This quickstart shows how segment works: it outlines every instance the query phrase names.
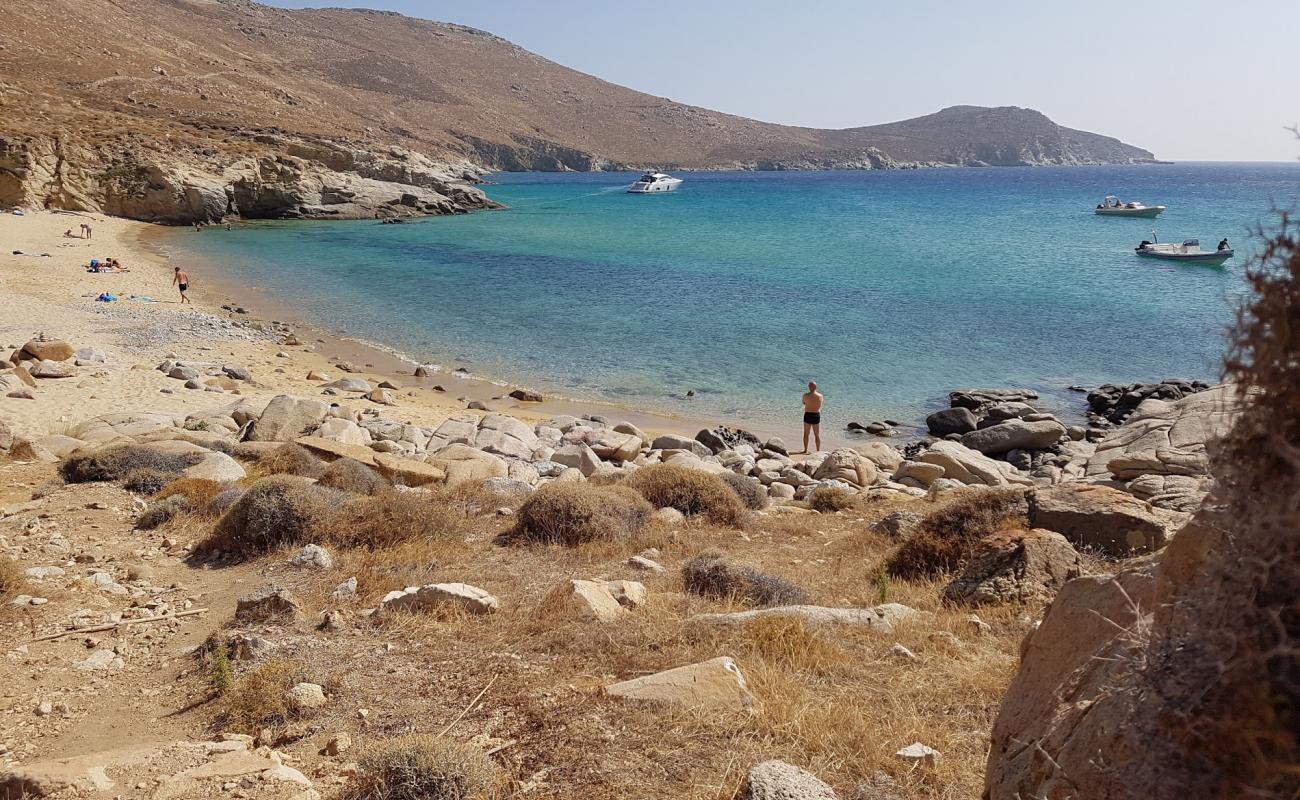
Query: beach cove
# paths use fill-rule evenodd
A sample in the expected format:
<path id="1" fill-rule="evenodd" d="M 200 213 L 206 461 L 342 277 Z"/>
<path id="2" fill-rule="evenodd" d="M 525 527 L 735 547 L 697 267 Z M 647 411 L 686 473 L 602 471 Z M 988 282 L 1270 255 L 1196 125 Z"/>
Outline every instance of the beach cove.
<path id="1" fill-rule="evenodd" d="M 160 246 L 222 281 L 259 288 L 259 303 L 290 304 L 307 319 L 351 337 L 380 342 L 418 360 L 535 388 L 548 396 L 603 402 L 777 432 L 797 421 L 795 400 L 808 379 L 817 379 L 828 396 L 827 429 L 896 418 L 908 434 L 957 387 L 1018 386 L 1035 390 L 1056 414 L 1077 418 L 1084 406 L 1068 387 L 1180 377 L 1213 380 L 1251 244 L 1248 232 L 1295 192 L 1296 165 L 1189 165 L 828 173 L 684 173 L 684 188 L 670 196 L 636 197 L 622 193 L 629 176 L 614 174 L 501 174 L 485 189 L 509 210 L 380 226 L 369 222 L 275 222 L 204 231 L 165 231 Z M 1097 219 L 1091 206 L 1108 192 L 1171 206 L 1155 223 L 1160 240 L 1228 237 L 1240 253 L 1222 271 L 1138 262 L 1131 247 L 1152 236 L 1152 220 Z"/>

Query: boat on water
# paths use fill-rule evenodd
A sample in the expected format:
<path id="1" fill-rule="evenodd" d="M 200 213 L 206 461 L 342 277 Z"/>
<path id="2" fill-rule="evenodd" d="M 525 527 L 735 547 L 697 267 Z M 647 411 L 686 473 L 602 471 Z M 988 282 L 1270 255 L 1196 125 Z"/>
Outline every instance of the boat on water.
<path id="1" fill-rule="evenodd" d="M 1222 240 L 1216 250 L 1202 250 L 1198 239 L 1188 239 L 1180 244 L 1161 243 L 1143 240 L 1134 250 L 1139 257 L 1220 266 L 1234 255 L 1234 251 L 1228 244 L 1226 239 Z"/>
<path id="2" fill-rule="evenodd" d="M 660 172 L 648 171 L 629 186 L 627 190 L 628 193 L 658 193 L 675 191 L 681 184 L 682 180 Z"/>
<path id="3" fill-rule="evenodd" d="M 1105 216 L 1152 218 L 1156 217 L 1166 209 L 1164 205 L 1148 206 L 1136 201 L 1126 202 L 1113 195 L 1107 195 L 1102 202 L 1095 207 L 1095 214 Z"/>

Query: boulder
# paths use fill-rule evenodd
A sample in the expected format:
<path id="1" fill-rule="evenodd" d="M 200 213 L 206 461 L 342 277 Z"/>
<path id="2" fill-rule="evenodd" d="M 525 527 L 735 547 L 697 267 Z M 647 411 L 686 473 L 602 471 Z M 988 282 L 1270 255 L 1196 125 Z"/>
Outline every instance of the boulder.
<path id="1" fill-rule="evenodd" d="M 300 682 L 291 687 L 286 693 L 286 700 L 290 708 L 299 711 L 319 708 L 324 706 L 327 702 L 323 689 L 319 684 Z"/>
<path id="2" fill-rule="evenodd" d="M 253 378 L 250 370 L 244 366 L 239 364 L 230 363 L 223 364 L 221 368 L 224 375 L 233 380 L 247 382 L 251 382 Z"/>
<path id="3" fill-rule="evenodd" d="M 1012 450 L 1038 450 L 1048 448 L 1060 441 L 1066 434 L 1065 426 L 1054 420 L 1047 420 L 1032 422 L 1013 418 L 999 424 L 969 432 L 961 437 L 961 445 L 988 455 L 1007 453 Z"/>
<path id="4" fill-rule="evenodd" d="M 245 439 L 256 442 L 277 441 L 284 442 L 293 441 L 319 426 L 330 411 L 329 405 L 317 400 L 280 395 L 273 398 L 249 430 Z"/>
<path id="5" fill-rule="evenodd" d="M 750 770 L 740 796 L 740 800 L 837 800 L 837 795 L 831 787 L 809 772 L 781 760 L 770 760 L 759 763 Z"/>
<path id="6" fill-rule="evenodd" d="M 478 426 L 478 418 L 466 415 L 468 416 L 453 416 L 441 423 L 434 431 L 428 446 L 431 449 L 437 450 L 450 444 L 461 444 L 472 445 L 477 434 Z"/>
<path id="7" fill-rule="evenodd" d="M 445 475 L 445 480 L 448 486 L 454 486 L 466 483 L 478 484 L 490 477 L 508 477 L 508 466 L 505 460 L 497 456 L 477 450 L 464 444 L 451 444 L 439 450 L 425 459 L 427 463 L 440 469 Z"/>
<path id="8" fill-rule="evenodd" d="M 869 527 L 871 531 L 882 534 L 894 540 L 903 541 L 910 537 L 922 521 L 923 516 L 915 512 L 904 510 L 897 510 L 886 515 Z"/>
<path id="9" fill-rule="evenodd" d="M 375 388 L 368 393 L 366 397 L 370 401 L 377 404 L 391 406 L 396 404 L 396 399 L 394 394 L 389 389 L 383 388 Z"/>
<path id="10" fill-rule="evenodd" d="M 247 474 L 243 466 L 230 456 L 220 452 L 207 452 L 199 462 L 185 469 L 182 474 L 184 477 L 210 480 L 217 482 L 232 482 L 242 480 Z"/>
<path id="11" fill-rule="evenodd" d="M 817 468 L 812 477 L 817 481 L 832 480 L 841 480 L 860 487 L 870 486 L 876 481 L 878 474 L 876 466 L 872 461 L 852 448 L 837 448 L 830 453 Z"/>
<path id="12" fill-rule="evenodd" d="M 372 391 L 372 386 L 367 380 L 359 378 L 342 378 L 323 384 L 321 388 L 347 392 L 367 393 Z"/>
<path id="13" fill-rule="evenodd" d="M 1030 522 L 1033 526 L 1058 532 L 1077 547 L 1098 552 L 1111 557 L 1124 557 L 1153 552 L 1166 544 L 1172 527 L 1182 520 L 1172 512 L 1163 512 L 1127 493 L 1110 487 L 1079 483 L 1067 483 L 1032 490 L 1027 494 Z"/>
<path id="14" fill-rule="evenodd" d="M 523 402 L 543 402 L 544 396 L 535 391 L 520 388 L 511 391 L 508 396 L 516 400 Z"/>
<path id="15" fill-rule="evenodd" d="M 624 609 L 604 582 L 585 580 L 568 580 L 552 588 L 544 597 L 539 607 L 539 616 L 551 618 L 571 618 L 583 621 L 613 622 L 625 613 Z"/>
<path id="16" fill-rule="evenodd" d="M 502 456 L 530 460 L 534 449 L 538 446 L 539 441 L 532 428 L 518 419 L 504 415 L 495 413 L 484 416 L 479 422 L 473 445 L 480 450 Z"/>
<path id="17" fill-rule="evenodd" d="M 659 702 L 696 710 L 711 711 L 737 711 L 749 709 L 753 702 L 740 669 L 733 659 L 724 656 L 639 677 L 607 686 L 606 691 L 609 695 L 626 699 Z"/>
<path id="18" fill-rule="evenodd" d="M 46 340 L 34 339 L 27 342 L 19 351 L 17 360 L 53 361 L 58 362 L 70 360 L 75 357 L 75 350 L 68 342 L 59 340 Z"/>
<path id="19" fill-rule="evenodd" d="M 235 614 L 235 621 L 241 625 L 292 622 L 302 614 L 302 606 L 297 597 L 287 590 L 276 587 L 267 587 L 255 593 L 238 599 Z"/>
<path id="20" fill-rule="evenodd" d="M 315 432 L 313 436 L 346 444 L 365 446 L 372 442 L 371 434 L 351 420 L 338 417 L 331 417 L 324 420 Z"/>
<path id="21" fill-rule="evenodd" d="M 896 470 L 903 461 L 903 456 L 898 450 L 891 446 L 882 442 L 871 442 L 857 445 L 853 448 L 873 463 L 879 471 L 890 472 Z"/>
<path id="22" fill-rule="evenodd" d="M 895 481 L 905 478 L 911 478 L 924 486 L 928 486 L 946 474 L 944 468 L 938 464 L 915 461 L 903 461 L 897 468 L 894 474 Z"/>
<path id="23" fill-rule="evenodd" d="M 1107 434 L 1087 461 L 1085 475 L 1090 478 L 1114 477 L 1127 480 L 1150 474 L 1202 477 L 1209 475 L 1207 448 L 1230 429 L 1240 414 L 1241 402 L 1234 385 L 1225 384 L 1172 401 L 1147 399 L 1124 424 Z"/>
<path id="24" fill-rule="evenodd" d="M 1066 582 L 1082 574 L 1083 566 L 1080 555 L 1061 534 L 1042 529 L 1002 531 L 983 538 L 976 545 L 962 572 L 944 589 L 944 599 L 953 604 L 975 607 L 990 604 L 1013 602 L 1028 603 L 1048 603 Z"/>
<path id="25" fill-rule="evenodd" d="M 689 623 L 721 626 L 742 625 L 757 619 L 772 618 L 786 618 L 797 619 L 811 625 L 842 625 L 868 628 L 884 633 L 891 633 L 896 623 L 912 617 L 918 613 L 910 607 L 894 602 L 870 608 L 834 608 L 811 605 L 780 606 L 737 612 L 696 614 L 689 619 Z"/>
<path id="26" fill-rule="evenodd" d="M 940 441 L 933 444 L 916 458 L 918 462 L 935 464 L 944 468 L 944 478 L 958 481 L 967 485 L 980 485 L 1003 486 L 1009 484 L 1032 485 L 1032 480 L 1019 474 L 1011 465 L 990 458 L 957 442 Z"/>
<path id="27" fill-rule="evenodd" d="M 591 442 L 590 446 L 594 454 L 600 459 L 626 462 L 634 460 L 640 453 L 643 443 L 639 435 L 614 431 L 608 431 L 599 435 Z"/>
<path id="28" fill-rule="evenodd" d="M 500 608 L 500 601 L 483 589 L 463 583 L 440 583 L 391 591 L 380 602 L 380 611 L 398 611 L 423 612 L 445 607 L 457 608 L 474 615 L 492 614 Z"/>
<path id="29" fill-rule="evenodd" d="M 76 366 L 89 366 L 107 363 L 107 354 L 101 349 L 90 347 L 83 347 L 76 350 L 74 356 L 74 362 Z"/>
<path id="30" fill-rule="evenodd" d="M 43 360 L 30 367 L 30 373 L 31 377 L 47 379 L 74 377 L 77 371 L 74 365 L 63 361 Z"/>
<path id="31" fill-rule="evenodd" d="M 168 377 L 178 380 L 185 381 L 197 380 L 200 376 L 200 372 L 195 367 L 183 364 L 176 364 L 170 368 L 167 372 Z"/>
<path id="32" fill-rule="evenodd" d="M 660 450 L 684 450 L 692 453 L 700 457 L 708 456 L 713 454 L 709 447 L 689 437 L 673 434 L 667 434 L 656 437 L 651 444 L 651 449 Z"/>
<path id="33" fill-rule="evenodd" d="M 970 409 L 978 412 L 999 404 L 1017 402 L 1024 402 L 1038 399 L 1039 395 L 1031 390 L 1023 389 L 966 389 L 950 392 L 949 396 L 950 406 Z"/>
<path id="34" fill-rule="evenodd" d="M 316 544 L 307 544 L 287 559 L 291 566 L 310 569 L 330 569 L 333 565 L 332 557 L 326 549 Z"/>
<path id="35" fill-rule="evenodd" d="M 1156 608 L 1156 563 L 1150 560 L 1116 575 L 1085 576 L 1066 583 L 1048 609 L 1040 626 L 1029 634 L 1021 648 L 1021 664 L 1004 695 L 993 728 L 986 770 L 984 797 L 990 800 L 1015 800 L 1032 797 L 1081 797 L 1079 786 L 1089 786 L 1088 797 L 1132 797 L 1133 787 L 1125 782 L 1129 770 L 1115 768 L 1139 758 L 1142 744 L 1126 735 L 1128 707 L 1140 690 L 1117 691 L 1112 688 L 1133 672 L 1146 639 L 1139 633 L 1150 625 L 1152 610 Z"/>
<path id="36" fill-rule="evenodd" d="M 428 484 L 448 482 L 449 472 L 441 466 L 411 458 L 407 458 L 392 454 L 376 452 L 373 456 L 373 464 L 378 471 L 396 485 L 412 487 L 424 486 Z"/>

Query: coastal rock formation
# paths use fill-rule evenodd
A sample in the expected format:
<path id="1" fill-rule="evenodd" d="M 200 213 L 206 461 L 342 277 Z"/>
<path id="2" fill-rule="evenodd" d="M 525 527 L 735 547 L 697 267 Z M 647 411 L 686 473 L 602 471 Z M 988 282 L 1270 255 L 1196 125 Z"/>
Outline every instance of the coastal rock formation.
<path id="1" fill-rule="evenodd" d="M 1010 602 L 1049 602 L 1066 582 L 1079 576 L 1083 571 L 1081 557 L 1065 538 L 1057 533 L 1039 528 L 1027 531 L 1014 530 L 997 533 L 980 540 L 962 572 L 944 590 L 944 600 L 958 605 L 973 606 Z"/>

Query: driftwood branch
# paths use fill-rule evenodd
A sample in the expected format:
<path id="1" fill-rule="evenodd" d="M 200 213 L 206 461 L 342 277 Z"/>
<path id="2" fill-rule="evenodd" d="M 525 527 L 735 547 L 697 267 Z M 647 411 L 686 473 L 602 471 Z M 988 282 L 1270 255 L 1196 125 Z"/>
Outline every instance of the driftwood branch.
<path id="1" fill-rule="evenodd" d="M 52 640 L 76 634 L 106 631 L 123 626 L 141 623 L 162 621 L 189 616 L 206 612 L 209 608 L 199 608 L 157 616 L 126 619 L 115 622 L 73 629 L 32 639 L 30 642 L 36 642 Z"/>

